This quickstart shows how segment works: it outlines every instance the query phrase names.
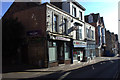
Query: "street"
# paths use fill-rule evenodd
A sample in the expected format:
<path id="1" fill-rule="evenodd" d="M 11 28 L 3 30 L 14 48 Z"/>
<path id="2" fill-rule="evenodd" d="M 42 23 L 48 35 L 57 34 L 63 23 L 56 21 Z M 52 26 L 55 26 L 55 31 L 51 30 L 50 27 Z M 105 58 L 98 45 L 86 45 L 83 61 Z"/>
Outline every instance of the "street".
<path id="1" fill-rule="evenodd" d="M 120 61 L 118 57 L 113 59 L 111 58 L 106 58 L 108 59 L 104 58 L 105 59 L 107 60 L 102 61 L 98 61 L 98 62 L 94 64 L 92 63 L 86 66 L 74 69 L 69 70 L 65 70 L 49 72 L 49 70 L 45 72 L 40 73 L 39 71 L 27 71 L 30 73 L 34 73 L 38 75 L 30 78 L 27 78 L 23 79 L 23 77 L 21 77 L 22 79 L 19 78 L 19 80 L 37 80 L 35 79 L 40 80 L 47 80 L 45 79 L 52 80 L 70 80 L 79 79 L 83 80 L 85 79 L 100 80 L 118 80 L 120 79 L 119 76 L 120 78 L 119 72 L 120 74 Z M 43 73 L 48 73 L 50 74 L 40 75 Z M 101 60 L 103 59 L 101 58 L 100 58 Z M 6 75 L 2 76 L 5 77 L 5 76 Z M 5 80 L 7 79 L 2 79 Z"/>

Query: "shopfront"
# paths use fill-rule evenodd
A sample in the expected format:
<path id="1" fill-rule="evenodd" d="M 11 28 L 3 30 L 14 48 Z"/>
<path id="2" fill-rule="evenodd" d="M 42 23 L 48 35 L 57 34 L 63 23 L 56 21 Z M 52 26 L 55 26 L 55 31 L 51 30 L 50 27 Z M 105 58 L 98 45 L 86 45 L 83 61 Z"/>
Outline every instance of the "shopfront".
<path id="1" fill-rule="evenodd" d="M 87 47 L 87 46 L 86 42 L 74 40 L 73 43 L 74 47 L 73 52 L 73 62 L 76 61 L 84 61 L 85 59 L 85 47 Z"/>
<path id="2" fill-rule="evenodd" d="M 87 47 L 85 48 L 86 50 L 86 56 L 88 60 L 90 59 L 94 59 L 95 55 L 96 57 L 95 46 L 95 41 L 87 41 Z"/>
<path id="3" fill-rule="evenodd" d="M 70 55 L 71 53 L 70 49 L 71 45 L 71 40 L 68 38 L 57 36 L 51 36 L 49 41 L 48 42 L 48 50 L 49 62 L 49 66 L 56 66 L 60 64 L 70 64 L 71 62 L 70 56 L 72 55 Z"/>

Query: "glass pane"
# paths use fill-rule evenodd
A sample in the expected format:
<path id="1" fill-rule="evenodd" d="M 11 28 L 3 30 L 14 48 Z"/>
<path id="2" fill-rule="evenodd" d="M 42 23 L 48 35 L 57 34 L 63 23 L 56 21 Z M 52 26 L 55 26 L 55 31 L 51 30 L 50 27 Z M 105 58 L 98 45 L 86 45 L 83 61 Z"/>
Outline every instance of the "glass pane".
<path id="1" fill-rule="evenodd" d="M 49 50 L 49 61 L 56 61 L 57 57 L 56 52 L 56 47 L 50 47 Z"/>
<path id="2" fill-rule="evenodd" d="M 65 60 L 69 59 L 69 55 L 70 51 L 69 50 L 69 46 L 65 43 L 64 42 L 64 47 L 65 51 L 64 49 L 65 53 Z"/>
<path id="3" fill-rule="evenodd" d="M 56 42 L 53 42 L 53 46 L 56 46 Z"/>

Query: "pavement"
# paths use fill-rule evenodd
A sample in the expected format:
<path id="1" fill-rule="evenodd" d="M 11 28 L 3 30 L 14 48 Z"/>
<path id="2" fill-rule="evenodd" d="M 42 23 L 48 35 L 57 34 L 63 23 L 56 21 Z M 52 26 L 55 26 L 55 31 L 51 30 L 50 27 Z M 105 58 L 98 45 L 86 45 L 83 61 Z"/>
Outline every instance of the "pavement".
<path id="1" fill-rule="evenodd" d="M 22 71 L 15 72 L 3 73 L 2 76 L 2 80 L 8 80 L 6 79 L 14 80 L 21 79 L 34 78 L 40 76 L 38 77 L 48 75 L 50 74 L 52 74 L 56 73 L 54 74 L 68 72 L 68 73 L 67 73 L 63 76 L 69 75 L 69 71 L 78 69 L 83 67 L 88 66 L 92 64 L 93 64 L 103 61 L 113 60 L 120 59 L 120 57 L 96 57 L 92 60 L 90 60 L 86 62 L 76 62 L 72 64 L 63 65 L 65 64 L 61 65 L 57 66 L 58 67 L 53 67 L 41 69 L 29 69 Z M 95 68 L 93 67 L 92 67 L 93 69 Z"/>

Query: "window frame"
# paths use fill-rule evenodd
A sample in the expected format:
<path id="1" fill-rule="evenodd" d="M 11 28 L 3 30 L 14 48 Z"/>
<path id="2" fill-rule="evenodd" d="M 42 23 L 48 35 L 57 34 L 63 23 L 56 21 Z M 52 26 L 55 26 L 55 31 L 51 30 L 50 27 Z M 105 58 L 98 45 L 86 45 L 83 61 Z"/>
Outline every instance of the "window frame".
<path id="1" fill-rule="evenodd" d="M 53 19 L 54 24 L 53 25 L 53 32 L 58 32 L 58 15 L 54 14 Z M 55 20 L 56 17 L 56 22 Z"/>
<path id="2" fill-rule="evenodd" d="M 76 12 L 77 12 L 75 7 L 73 5 L 72 7 L 72 14 L 75 18 L 76 16 Z"/>

